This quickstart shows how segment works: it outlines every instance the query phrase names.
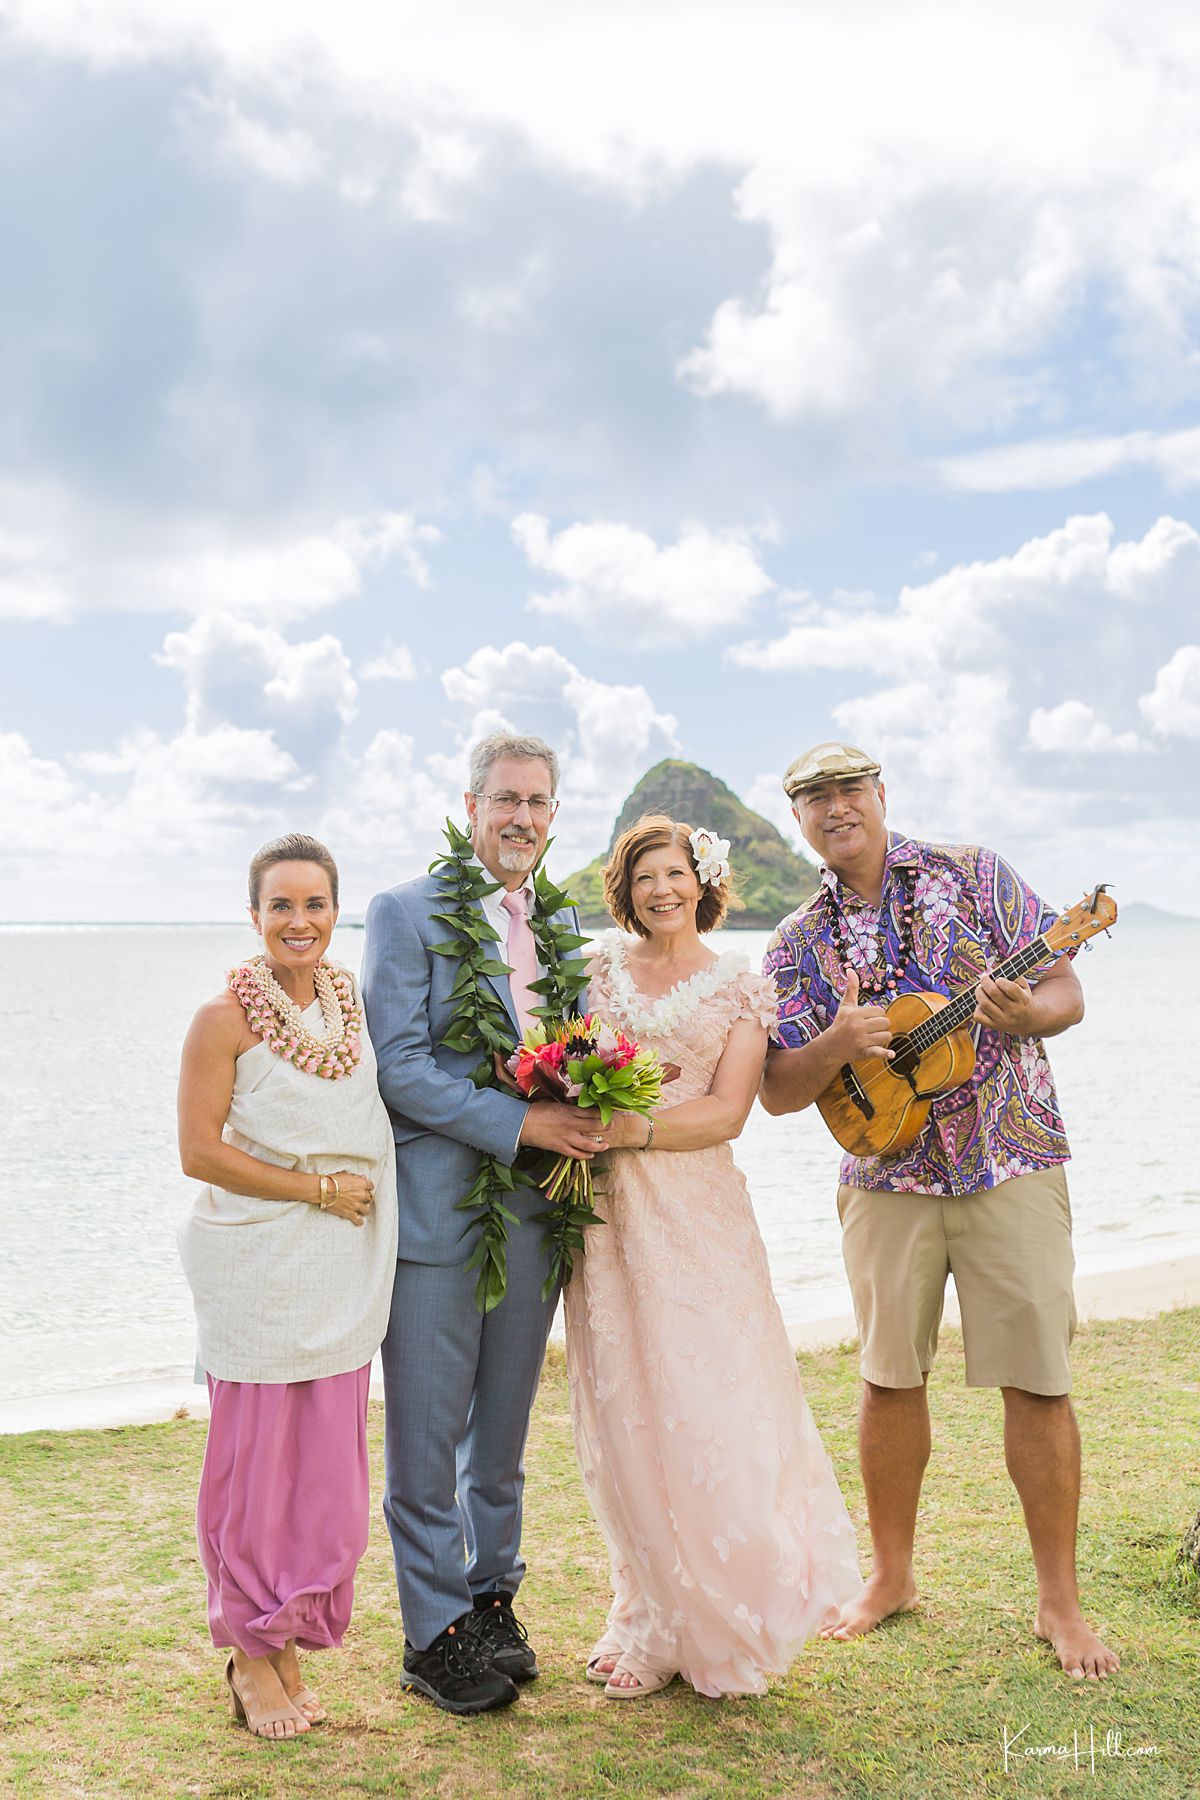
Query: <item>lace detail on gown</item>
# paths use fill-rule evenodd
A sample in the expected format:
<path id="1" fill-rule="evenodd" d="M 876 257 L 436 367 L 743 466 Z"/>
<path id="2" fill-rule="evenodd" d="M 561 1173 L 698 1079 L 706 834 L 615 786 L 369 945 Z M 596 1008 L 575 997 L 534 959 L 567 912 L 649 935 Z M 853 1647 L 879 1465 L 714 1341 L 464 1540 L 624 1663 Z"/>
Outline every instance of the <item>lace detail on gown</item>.
<path id="1" fill-rule="evenodd" d="M 567 1344 L 575 1438 L 586 1490 L 609 1546 L 614 1594 L 608 1629 L 616 1641 L 653 1665 L 676 1668 L 704 1694 L 764 1692 L 766 1671 L 783 1671 L 803 1642 L 861 1588 L 853 1529 L 803 1393 L 744 1180 L 727 1143 L 692 1152 L 616 1152 L 596 1208 L 607 1221 L 587 1234 L 587 1252 L 566 1292 Z M 731 951 L 659 1000 L 639 993 L 626 966 L 622 933 L 610 932 L 597 945 L 588 1004 L 682 1070 L 663 1096 L 668 1107 L 706 1095 L 733 1023 L 746 1017 L 770 1028 L 776 1016 L 775 989 Z"/>
<path id="2" fill-rule="evenodd" d="M 601 983 L 606 996 L 603 1015 L 638 1037 L 676 1030 L 704 1003 L 732 984 L 742 1005 L 729 1018 L 752 1017 L 777 1037 L 778 999 L 775 983 L 747 966 L 744 956 L 735 949 L 721 954 L 709 968 L 699 971 L 661 997 L 646 996 L 635 986 L 626 962 L 627 938 L 614 928 L 598 935 L 589 971 L 594 986 Z M 602 1009 L 592 1000 L 593 1011 Z"/>

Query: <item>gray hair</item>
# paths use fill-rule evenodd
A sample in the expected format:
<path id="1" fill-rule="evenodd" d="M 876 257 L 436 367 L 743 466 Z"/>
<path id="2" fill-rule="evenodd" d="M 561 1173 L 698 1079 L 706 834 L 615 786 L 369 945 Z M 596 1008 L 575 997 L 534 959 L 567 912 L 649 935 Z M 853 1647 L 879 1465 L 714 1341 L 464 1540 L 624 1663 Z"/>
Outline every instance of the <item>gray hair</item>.
<path id="1" fill-rule="evenodd" d="M 471 750 L 469 768 L 469 790 L 477 795 L 482 793 L 491 767 L 497 759 L 508 758 L 524 761 L 541 760 L 547 765 L 550 776 L 551 797 L 556 793 L 559 779 L 559 764 L 557 755 L 541 738 L 534 736 L 520 736 L 505 732 L 494 732 L 481 740 Z"/>

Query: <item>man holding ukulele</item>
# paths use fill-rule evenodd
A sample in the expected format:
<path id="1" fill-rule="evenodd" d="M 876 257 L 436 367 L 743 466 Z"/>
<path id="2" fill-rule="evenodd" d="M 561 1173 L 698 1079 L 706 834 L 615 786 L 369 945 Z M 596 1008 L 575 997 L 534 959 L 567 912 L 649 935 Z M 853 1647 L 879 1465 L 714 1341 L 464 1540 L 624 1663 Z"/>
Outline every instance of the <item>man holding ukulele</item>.
<path id="1" fill-rule="evenodd" d="M 888 831 L 879 763 L 851 745 L 829 742 L 812 747 L 789 766 L 783 781 L 805 839 L 824 861 L 818 895 L 778 927 L 763 965 L 779 989 L 781 1046 L 768 1056 L 761 1099 L 773 1115 L 812 1105 L 845 1063 L 893 1058 L 886 1007 L 900 992 L 954 993 L 977 984 L 975 1068 L 967 1082 L 934 1100 L 922 1134 L 906 1151 L 843 1159 L 838 1200 L 844 1257 L 858 1321 L 863 1382 L 858 1440 L 873 1548 L 873 1571 L 862 1593 L 822 1635 L 846 1640 L 917 1604 L 913 1552 L 918 1501 L 931 1444 L 926 1385 L 936 1347 L 947 1276 L 953 1273 L 961 1311 L 968 1386 L 1000 1387 L 1004 1398 L 1006 1464 L 1022 1503 L 1038 1580 L 1035 1634 L 1049 1643 L 1072 1678 L 1103 1679 L 1121 1665 L 1080 1613 L 1074 1551 L 1080 1488 L 1080 1440 L 1069 1392 L 1069 1346 L 1075 1325 L 1069 1204 L 1063 1167 L 1069 1153 L 1042 1039 L 1076 1025 L 1085 1010 L 1078 979 L 1064 954 L 1030 981 L 993 978 L 986 970 L 1034 941 L 1056 916 L 1001 857 L 982 847 L 933 845 Z"/>

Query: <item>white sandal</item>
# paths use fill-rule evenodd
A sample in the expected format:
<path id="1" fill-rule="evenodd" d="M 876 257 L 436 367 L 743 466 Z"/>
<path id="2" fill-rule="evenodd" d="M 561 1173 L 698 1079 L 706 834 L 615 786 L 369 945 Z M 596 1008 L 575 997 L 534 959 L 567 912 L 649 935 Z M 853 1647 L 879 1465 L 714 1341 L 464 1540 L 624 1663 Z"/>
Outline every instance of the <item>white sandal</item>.
<path id="1" fill-rule="evenodd" d="M 636 1699 L 666 1688 L 676 1677 L 678 1671 L 673 1669 L 661 1669 L 644 1663 L 628 1651 L 620 1655 L 613 1674 L 622 1673 L 633 1677 L 637 1686 L 614 1685 L 611 1677 L 606 1683 L 604 1691 L 608 1697 L 616 1699 Z"/>
<path id="2" fill-rule="evenodd" d="M 622 1649 L 619 1643 L 609 1635 L 604 1635 L 594 1646 L 585 1666 L 585 1676 L 587 1680 L 603 1685 L 607 1684 L 610 1675 L 613 1671 L 608 1669 L 600 1670 L 597 1664 L 610 1659 L 615 1667 L 622 1654 Z"/>

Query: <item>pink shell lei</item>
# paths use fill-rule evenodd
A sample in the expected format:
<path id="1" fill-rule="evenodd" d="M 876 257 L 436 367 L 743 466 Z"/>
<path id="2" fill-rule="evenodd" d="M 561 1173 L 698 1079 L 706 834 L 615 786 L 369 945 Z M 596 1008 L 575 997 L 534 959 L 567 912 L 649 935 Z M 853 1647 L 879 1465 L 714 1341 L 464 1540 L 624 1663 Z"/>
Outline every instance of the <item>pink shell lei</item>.
<path id="1" fill-rule="evenodd" d="M 319 1039 L 298 1023 L 298 1010 L 292 1005 L 292 1018 L 281 1016 L 261 982 L 262 958 L 230 970 L 226 981 L 243 1006 L 248 1023 L 273 1053 L 306 1073 L 335 1081 L 353 1073 L 361 1058 L 361 1010 L 347 973 L 322 962 L 313 971 L 319 999 L 323 987 L 327 998 L 334 999 L 341 1017 L 336 1041 Z M 266 970 L 272 986 L 277 985 Z"/>

